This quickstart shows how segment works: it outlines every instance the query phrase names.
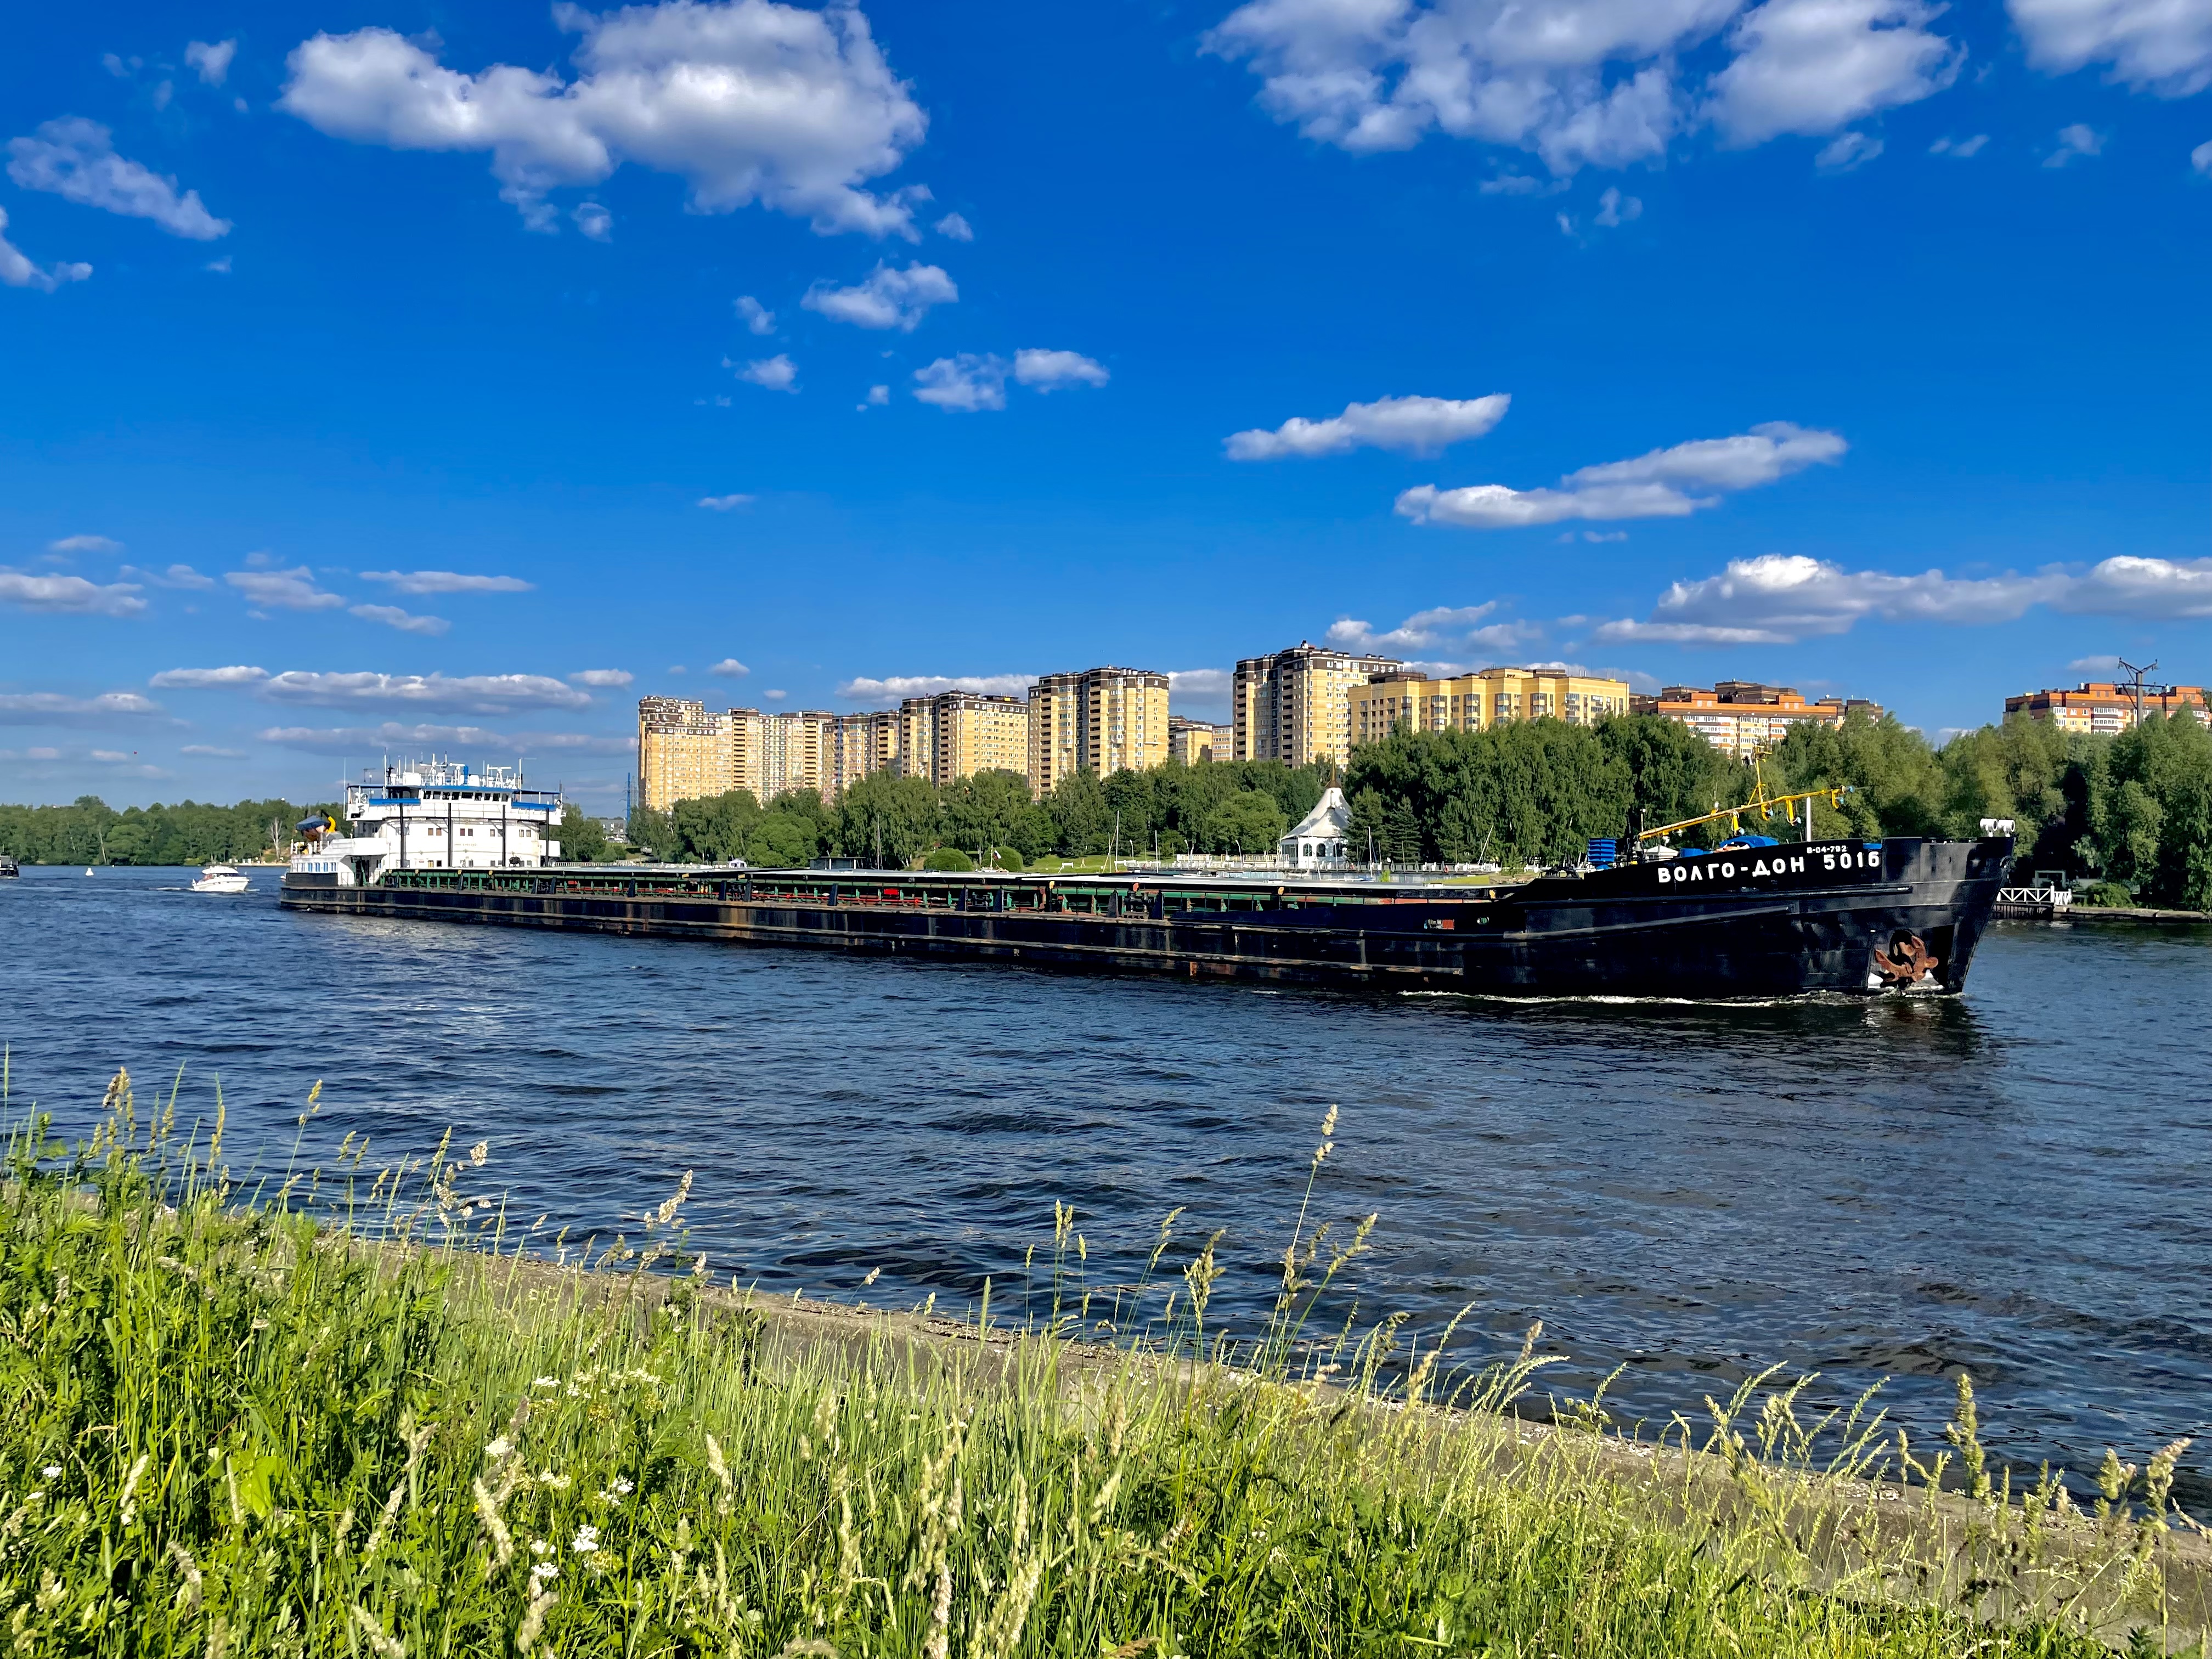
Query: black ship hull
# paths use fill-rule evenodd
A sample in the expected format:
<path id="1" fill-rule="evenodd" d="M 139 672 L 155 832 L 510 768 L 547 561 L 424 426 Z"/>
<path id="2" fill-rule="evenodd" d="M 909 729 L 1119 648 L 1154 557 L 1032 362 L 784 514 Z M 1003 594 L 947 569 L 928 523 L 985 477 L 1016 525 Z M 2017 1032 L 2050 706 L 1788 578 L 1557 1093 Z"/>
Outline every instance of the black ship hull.
<path id="1" fill-rule="evenodd" d="M 289 874 L 281 901 L 289 909 L 346 915 L 503 924 L 1015 963 L 1030 967 L 1538 997 L 1768 998 L 1809 994 L 1959 993 L 2009 862 L 2010 842 L 1896 839 L 1732 850 L 1493 889 L 1320 880 L 1217 880 L 1174 874 L 1060 878 L 853 871 L 631 870 L 609 866 L 393 872 L 372 886 L 343 885 L 331 874 Z"/>

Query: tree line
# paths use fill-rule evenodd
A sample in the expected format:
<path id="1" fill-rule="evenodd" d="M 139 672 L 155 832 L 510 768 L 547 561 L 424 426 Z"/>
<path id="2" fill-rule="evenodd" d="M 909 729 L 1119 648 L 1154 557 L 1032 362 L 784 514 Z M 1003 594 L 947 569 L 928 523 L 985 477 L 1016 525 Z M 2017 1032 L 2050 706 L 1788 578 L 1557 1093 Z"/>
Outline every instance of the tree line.
<path id="1" fill-rule="evenodd" d="M 66 805 L 0 805 L 0 851 L 25 864 L 198 866 L 218 862 L 233 863 L 283 853 L 289 845 L 295 824 L 310 810 L 281 799 L 247 800 L 228 806 L 191 801 L 118 810 L 88 794 Z"/>
<path id="2" fill-rule="evenodd" d="M 1271 854 L 1288 828 L 1310 811 L 1333 778 L 1322 767 L 1292 768 L 1277 762 L 1204 763 L 1194 767 L 1173 760 L 1157 769 L 1119 771 L 1103 780 L 1087 772 L 1074 773 L 1042 801 L 1032 799 L 1026 779 L 1011 771 L 988 770 L 942 787 L 921 779 L 877 773 L 858 781 L 831 805 L 803 789 L 780 795 L 763 806 L 748 791 L 678 803 L 668 811 L 637 810 L 629 820 L 631 846 L 656 858 L 678 861 L 743 859 L 753 864 L 799 864 L 822 856 L 851 857 L 902 868 L 936 848 L 1026 863 L 1042 856 L 1169 856 L 1183 852 Z"/>

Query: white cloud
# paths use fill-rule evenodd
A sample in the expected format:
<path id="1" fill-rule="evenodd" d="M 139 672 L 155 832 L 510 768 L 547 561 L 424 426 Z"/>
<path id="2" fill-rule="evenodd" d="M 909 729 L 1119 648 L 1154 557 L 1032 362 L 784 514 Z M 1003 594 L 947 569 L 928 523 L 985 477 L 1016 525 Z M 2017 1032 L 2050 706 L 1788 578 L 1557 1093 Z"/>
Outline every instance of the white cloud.
<path id="1" fill-rule="evenodd" d="M 232 224 L 209 213 L 194 190 L 179 194 L 176 182 L 113 153 L 110 130 L 90 120 L 70 116 L 42 124 L 36 137 L 9 140 L 9 176 L 21 187 L 57 193 L 66 199 L 119 215 L 145 218 L 176 235 L 210 241 L 228 234 Z"/>
<path id="2" fill-rule="evenodd" d="M 1815 166 L 1820 171 L 1834 173 L 1850 172 L 1878 157 L 1883 151 L 1884 143 L 1862 131 L 1854 130 L 1840 133 L 1815 155 Z"/>
<path id="3" fill-rule="evenodd" d="M 51 724 L 85 725 L 103 723 L 111 719 L 156 715 L 162 712 L 160 705 L 137 693 L 111 692 L 84 699 L 52 692 L 0 693 L 0 724 L 31 725 Z"/>
<path id="4" fill-rule="evenodd" d="M 2209 141 L 2192 149 L 2191 155 L 2192 167 L 2199 173 L 2212 178 L 2212 141 Z"/>
<path id="5" fill-rule="evenodd" d="M 2212 617 L 2212 558 L 2183 561 L 2124 556 L 2105 559 L 2070 586 L 2055 604 L 2055 608 L 2075 613 L 2118 616 L 2154 621 L 2180 617 L 2197 618 Z"/>
<path id="6" fill-rule="evenodd" d="M 1073 351 L 1024 348 L 1015 353 L 1013 376 L 1018 382 L 1046 393 L 1061 387 L 1079 385 L 1103 386 L 1108 383 L 1110 373 L 1098 362 Z"/>
<path id="7" fill-rule="evenodd" d="M 993 675 L 939 676 L 893 676 L 882 678 L 854 678 L 837 686 L 838 696 L 866 704 L 891 705 L 908 697 L 931 696 L 954 690 L 991 695 L 1024 696 L 1036 680 L 1035 674 L 1006 673 Z"/>
<path id="8" fill-rule="evenodd" d="M 147 609 L 138 584 L 125 582 L 100 585 L 76 575 L 33 575 L 0 568 L 0 603 L 11 604 L 33 611 L 124 617 L 137 614 Z"/>
<path id="9" fill-rule="evenodd" d="M 2110 79 L 2171 98 L 2191 96 L 2212 84 L 2212 9 L 2197 0 L 2008 0 L 2008 9 L 2027 45 L 2031 64 L 2053 73 L 2069 73 L 2094 63 L 2110 65 Z"/>
<path id="10" fill-rule="evenodd" d="M 1209 668 L 1187 671 L 1171 671 L 1168 673 L 1171 699 L 1188 699 L 1199 702 L 1215 702 L 1227 699 L 1233 688 L 1233 675 L 1231 671 Z"/>
<path id="11" fill-rule="evenodd" d="M 600 183 L 626 161 L 685 178 L 694 210 L 725 213 L 752 203 L 811 220 L 816 231 L 914 235 L 910 191 L 878 197 L 860 186 L 896 167 L 924 134 L 927 118 L 887 65 L 859 8 L 841 3 L 814 11 L 769 0 L 670 0 L 595 15 L 570 4 L 556 5 L 556 22 L 579 35 L 576 78 L 501 64 L 472 76 L 441 66 L 431 52 L 386 28 L 313 36 L 292 52 L 280 106 L 335 137 L 405 149 L 489 152 L 501 193 L 533 228 L 550 228 L 550 190 Z"/>
<path id="12" fill-rule="evenodd" d="M 149 682 L 155 689 L 203 689 L 258 684 L 271 678 L 265 670 L 256 666 L 239 665 L 208 669 L 175 669 L 157 672 Z"/>
<path id="13" fill-rule="evenodd" d="M 208 271 L 217 274 L 229 274 L 233 268 L 233 256 L 226 255 L 206 262 L 203 268 Z"/>
<path id="14" fill-rule="evenodd" d="M 1296 123 L 1307 136 L 1358 152 L 1411 148 L 1430 131 L 1532 150 L 1559 175 L 1587 164 L 1613 167 L 1660 155 L 1685 120 L 1685 99 L 1675 85 L 1674 64 L 1680 52 L 1716 33 L 1737 10 L 1741 0 L 1250 0 L 1206 38 L 1209 51 L 1249 62 L 1263 79 L 1261 103 L 1279 119 Z"/>
<path id="15" fill-rule="evenodd" d="M 767 336 L 775 333 L 775 314 L 768 309 L 753 295 L 740 295 L 733 301 L 734 310 L 755 336 Z"/>
<path id="16" fill-rule="evenodd" d="M 2104 142 L 2103 136 L 2086 125 L 2076 123 L 2061 129 L 2057 135 L 2057 146 L 2042 164 L 2048 168 L 2063 167 L 2078 157 L 2094 157 L 2100 154 Z"/>
<path id="17" fill-rule="evenodd" d="M 1445 489 L 1425 484 L 1401 493 L 1395 511 L 1418 523 L 1439 523 L 1475 528 L 1507 528 L 1577 520 L 1601 520 L 1682 516 L 1717 503 L 1720 495 L 1690 491 L 1728 492 L 1765 485 L 1812 465 L 1836 462 L 1848 447 L 1839 434 L 1771 422 L 1727 438 L 1691 441 L 1624 461 L 1588 466 L 1565 476 L 1561 488 L 1521 491 L 1494 483 Z"/>
<path id="18" fill-rule="evenodd" d="M 1505 651 L 1541 636 L 1541 629 L 1528 623 L 1511 622 L 1485 623 L 1498 609 L 1497 601 L 1474 606 L 1433 608 L 1413 614 L 1393 629 L 1378 632 L 1367 622 L 1345 616 L 1331 624 L 1325 636 L 1329 645 L 1364 654 L 1402 655 L 1468 645 L 1482 650 Z"/>
<path id="19" fill-rule="evenodd" d="M 104 536 L 90 534 L 79 534 L 61 538 L 47 544 L 47 551 L 61 554 L 91 553 L 109 554 L 125 550 L 123 543 Z"/>
<path id="20" fill-rule="evenodd" d="M 1963 47 L 1928 29 L 1944 8 L 1922 0 L 1767 0 L 1737 20 L 1728 40 L 1736 55 L 1712 81 L 1711 113 L 1729 142 L 1750 145 L 1784 134 L 1827 134 L 1879 111 L 1923 100 L 1952 84 L 1966 56 Z"/>
<path id="21" fill-rule="evenodd" d="M 165 588 L 194 591 L 211 590 L 217 585 L 214 580 L 187 564 L 173 563 L 160 572 L 149 571 L 128 565 L 121 567 L 120 573 L 123 576 Z"/>
<path id="22" fill-rule="evenodd" d="M 2120 659 L 2117 655 L 2104 654 L 2089 656 L 2075 659 L 2068 665 L 2068 672 L 2088 676 L 2111 675 L 2118 669 Z"/>
<path id="23" fill-rule="evenodd" d="M 256 734 L 262 741 L 299 750 L 341 758 L 356 757 L 381 750 L 465 750 L 482 755 L 564 753 L 624 754 L 635 749 L 635 738 L 590 733 L 524 732 L 507 733 L 473 725 L 417 724 L 386 721 L 373 726 L 323 728 L 283 726 L 264 729 Z"/>
<path id="24" fill-rule="evenodd" d="M 764 699 L 772 702 L 781 702 L 787 699 L 789 693 L 783 690 L 769 690 L 761 693 Z"/>
<path id="25" fill-rule="evenodd" d="M 862 404 L 857 406 L 860 409 L 886 406 L 890 402 L 890 390 L 888 385 L 878 384 L 870 386 Z"/>
<path id="26" fill-rule="evenodd" d="M 915 264 L 898 270 L 879 261 L 874 270 L 857 285 L 838 289 L 821 281 L 810 287 L 800 301 L 803 307 L 830 318 L 865 328 L 913 331 L 933 306 L 957 301 L 957 287 L 940 267 Z"/>
<path id="27" fill-rule="evenodd" d="M 528 708 L 574 708 L 590 704 L 588 694 L 548 676 L 525 674 L 461 676 L 288 671 L 261 682 L 257 695 L 271 702 L 337 706 L 386 704 L 447 712 L 503 713 Z"/>
<path id="28" fill-rule="evenodd" d="M 86 280 L 92 273 L 92 265 L 82 262 L 59 262 L 49 267 L 40 267 L 0 234 L 0 284 L 52 293 L 68 282 Z M 9 219 L 4 210 L 0 210 L 0 232 L 4 232 Z"/>
<path id="29" fill-rule="evenodd" d="M 1602 623 L 1591 636 L 1601 641 L 1721 645 L 1790 643 L 1803 638 L 1844 633 L 1862 619 L 1984 624 L 2012 620 L 2034 605 L 2063 599 L 2076 580 L 2057 572 L 1979 579 L 1951 579 L 1937 568 L 1911 576 L 1872 571 L 1850 572 L 1834 563 L 1799 555 L 1769 555 L 1730 562 L 1720 575 L 1670 585 L 1647 622 L 1622 621 Z M 2208 605 L 2212 605 L 2212 574 L 2205 583 Z"/>
<path id="30" fill-rule="evenodd" d="M 1450 444 L 1482 436 L 1497 425 L 1510 408 L 1510 394 L 1492 394 L 1472 399 L 1456 400 L 1420 396 L 1386 397 L 1369 404 L 1351 403 L 1338 415 L 1315 420 L 1295 416 L 1273 430 L 1254 429 L 1236 433 L 1224 441 L 1227 456 L 1235 460 L 1261 460 L 1294 457 L 1309 458 L 1340 453 L 1364 446 L 1419 454 L 1435 453 Z"/>
<path id="31" fill-rule="evenodd" d="M 449 630 L 451 624 L 447 619 L 433 616 L 413 614 L 398 606 L 374 604 L 361 604 L 349 607 L 349 614 L 360 618 L 380 623 L 404 632 L 433 636 L 442 635 Z"/>
<path id="32" fill-rule="evenodd" d="M 968 221 L 957 211 L 946 215 L 935 222 L 933 228 L 936 233 L 948 239 L 962 242 L 971 242 L 974 239 L 974 233 Z"/>
<path id="33" fill-rule="evenodd" d="M 739 507 L 750 504 L 756 498 L 750 494 L 734 493 L 727 495 L 700 498 L 696 506 L 716 512 L 727 512 Z"/>
<path id="34" fill-rule="evenodd" d="M 224 84 L 236 51 L 237 41 L 231 38 L 213 44 L 193 40 L 187 44 L 184 55 L 186 64 L 195 70 L 204 84 L 219 87 Z"/>
<path id="35" fill-rule="evenodd" d="M 1929 147 L 1929 154 L 1948 155 L 1956 159 L 1970 159 L 1978 154 L 1989 143 L 1989 134 L 1977 134 L 1963 139 L 1954 140 L 1947 136 L 1936 140 Z"/>
<path id="36" fill-rule="evenodd" d="M 1639 217 L 1643 210 L 1643 204 L 1639 198 L 1626 197 L 1616 187 L 1609 187 L 1601 194 L 1599 210 L 1594 221 L 1600 227 L 1614 228 Z"/>
<path id="37" fill-rule="evenodd" d="M 611 240 L 612 214 L 599 203 L 587 201 L 579 204 L 572 210 L 571 218 L 580 233 L 588 239 L 605 243 Z"/>
<path id="38" fill-rule="evenodd" d="M 735 658 L 726 658 L 711 666 L 708 672 L 712 675 L 725 678 L 735 678 L 745 677 L 750 673 L 749 666 Z"/>
<path id="39" fill-rule="evenodd" d="M 180 751 L 184 755 L 204 757 L 238 759 L 245 757 L 245 751 L 220 746 L 194 744 L 183 745 Z"/>
<path id="40" fill-rule="evenodd" d="M 615 669 L 579 671 L 567 677 L 571 683 L 594 689 L 618 689 L 633 684 L 635 677 L 630 672 Z"/>
<path id="41" fill-rule="evenodd" d="M 340 608 L 346 603 L 341 596 L 316 588 L 310 568 L 303 566 L 290 569 L 266 569 L 226 573 L 224 580 L 245 594 L 250 603 L 259 606 L 299 611 Z"/>
<path id="42" fill-rule="evenodd" d="M 796 366 L 787 354 L 779 354 L 770 358 L 749 362 L 742 366 L 731 365 L 726 358 L 725 365 L 735 368 L 738 378 L 749 383 L 773 391 L 790 392 L 796 391 Z"/>
<path id="43" fill-rule="evenodd" d="M 954 413 L 1002 410 L 1006 405 L 1004 386 L 1010 366 L 997 356 L 962 353 L 956 357 L 938 359 L 915 373 L 915 398 Z"/>
<path id="44" fill-rule="evenodd" d="M 363 571 L 362 579 L 391 586 L 398 592 L 418 596 L 462 593 L 506 593 L 533 591 L 534 584 L 520 578 L 505 575 L 489 575 L 437 570 L 399 571 Z"/>

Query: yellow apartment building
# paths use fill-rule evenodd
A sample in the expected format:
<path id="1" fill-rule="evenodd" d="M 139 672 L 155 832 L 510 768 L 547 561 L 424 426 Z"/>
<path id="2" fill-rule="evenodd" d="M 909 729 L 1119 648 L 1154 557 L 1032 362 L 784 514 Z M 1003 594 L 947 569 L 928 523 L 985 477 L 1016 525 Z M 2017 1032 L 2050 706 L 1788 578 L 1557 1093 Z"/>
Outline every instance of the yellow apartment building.
<path id="1" fill-rule="evenodd" d="M 1233 757 L 1241 760 L 1277 759 L 1296 767 L 1324 761 L 1347 764 L 1353 739 L 1350 704 L 1352 690 L 1376 676 L 1404 668 L 1398 659 L 1344 652 L 1302 641 L 1297 647 L 1238 662 L 1232 679 Z"/>
<path id="2" fill-rule="evenodd" d="M 666 811 L 677 800 L 714 796 L 737 787 L 729 714 L 708 712 L 699 701 L 648 696 L 639 702 L 639 799 L 643 806 Z"/>
<path id="3" fill-rule="evenodd" d="M 1169 721 L 1168 747 L 1170 757 L 1189 766 L 1229 757 L 1233 731 L 1231 726 L 1170 715 Z"/>
<path id="4" fill-rule="evenodd" d="M 833 741 L 833 793 L 840 794 L 861 778 L 880 771 L 897 771 L 900 762 L 901 718 L 897 710 L 850 714 L 837 716 Z"/>
<path id="5" fill-rule="evenodd" d="M 1169 748 L 1169 680 L 1164 673 L 1115 667 L 1042 676 L 1030 689 L 1027 771 L 1033 795 L 1042 798 L 1073 771 L 1087 770 L 1102 778 L 1124 768 L 1144 769 L 1164 763 Z"/>
<path id="6" fill-rule="evenodd" d="M 1030 744 L 1030 705 L 1010 696 L 950 690 L 933 696 L 905 699 L 899 710 L 900 761 L 904 773 L 944 785 L 988 769 L 1003 769 L 1027 776 Z"/>
<path id="7" fill-rule="evenodd" d="M 1477 730 L 1507 721 L 1549 716 L 1577 725 L 1593 726 L 1608 716 L 1629 712 L 1632 692 L 1625 681 L 1538 668 L 1492 667 L 1463 676 L 1435 678 L 1403 668 L 1379 674 L 1348 693 L 1353 743 L 1378 741 L 1401 722 L 1416 731 Z"/>

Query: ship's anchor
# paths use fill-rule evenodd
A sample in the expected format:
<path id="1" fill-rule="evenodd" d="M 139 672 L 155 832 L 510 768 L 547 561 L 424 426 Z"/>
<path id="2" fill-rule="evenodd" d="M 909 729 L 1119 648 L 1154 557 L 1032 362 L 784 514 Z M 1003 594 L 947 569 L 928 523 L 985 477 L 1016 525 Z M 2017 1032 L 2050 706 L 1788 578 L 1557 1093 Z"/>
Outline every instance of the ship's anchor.
<path id="1" fill-rule="evenodd" d="M 1917 933 L 1899 933 L 1893 937 L 1890 954 L 1877 945 L 1871 955 L 1874 966 L 1889 989 L 1910 987 L 1931 976 L 1942 963 Z"/>

